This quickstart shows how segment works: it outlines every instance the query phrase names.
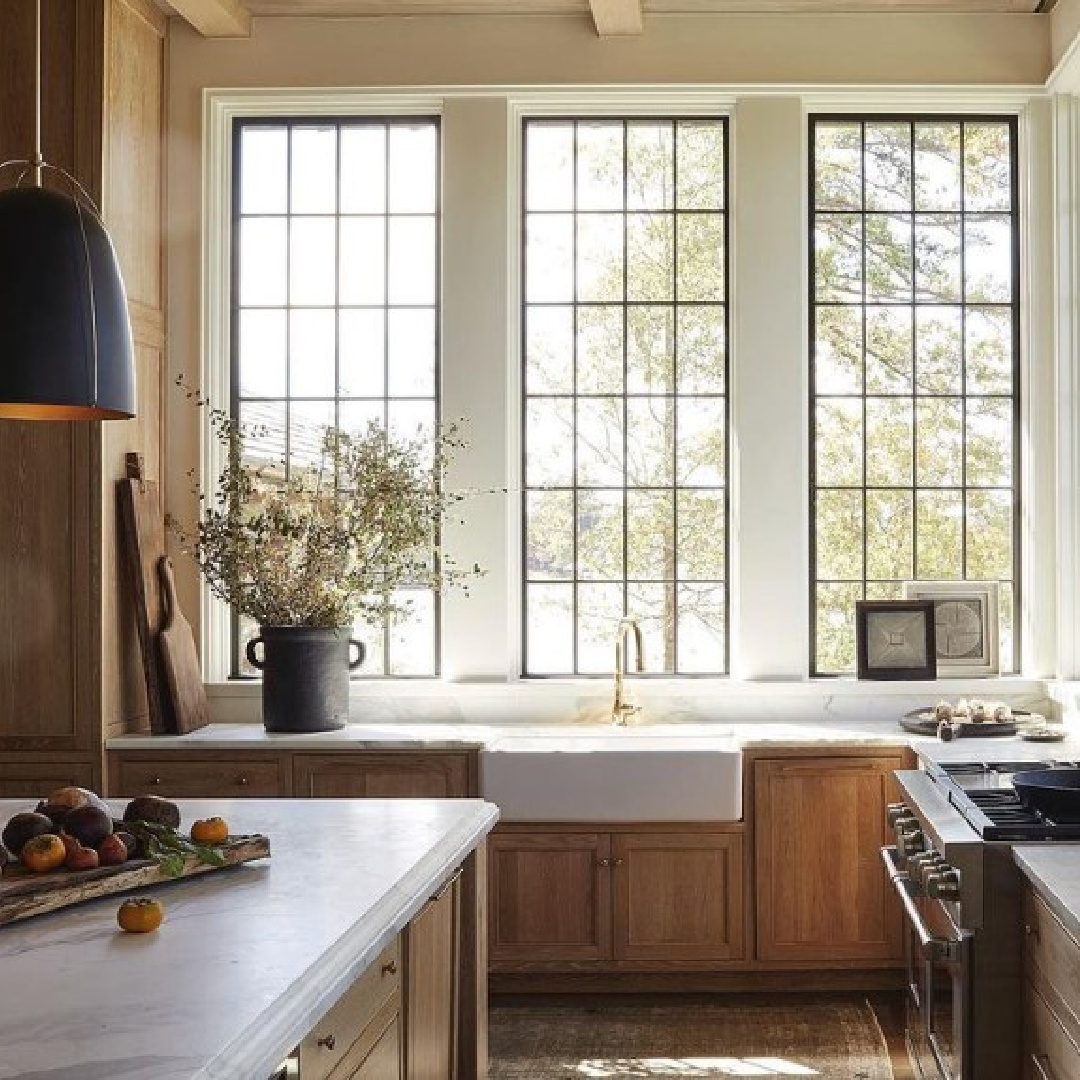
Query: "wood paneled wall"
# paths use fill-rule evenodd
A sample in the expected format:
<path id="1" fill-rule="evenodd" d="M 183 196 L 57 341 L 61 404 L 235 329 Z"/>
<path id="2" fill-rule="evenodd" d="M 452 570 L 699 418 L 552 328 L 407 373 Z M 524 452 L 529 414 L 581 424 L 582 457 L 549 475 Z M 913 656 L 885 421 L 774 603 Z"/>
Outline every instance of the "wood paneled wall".
<path id="1" fill-rule="evenodd" d="M 117 249 L 132 305 L 139 369 L 139 418 L 107 424 L 0 421 L 0 762 L 0 795 L 23 767 L 29 779 L 45 765 L 100 784 L 102 734 L 139 728 L 146 714 L 129 600 L 120 590 L 122 553 L 117 542 L 115 481 L 122 476 L 125 451 L 143 452 L 153 476 L 159 470 L 161 435 L 161 377 L 164 331 L 161 235 L 162 141 L 165 20 L 149 0 L 43 0 L 43 138 L 45 159 L 72 172 L 102 207 Z M 6 0 L 0 7 L 0 160 L 28 157 L 32 148 L 33 92 L 33 0 Z"/>

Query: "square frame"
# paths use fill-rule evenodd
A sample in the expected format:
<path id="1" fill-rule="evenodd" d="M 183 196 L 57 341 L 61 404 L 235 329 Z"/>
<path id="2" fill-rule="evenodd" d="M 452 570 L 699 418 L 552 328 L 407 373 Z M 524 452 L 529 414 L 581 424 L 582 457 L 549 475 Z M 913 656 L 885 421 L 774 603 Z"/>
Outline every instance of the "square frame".
<path id="1" fill-rule="evenodd" d="M 857 678 L 867 680 L 934 680 L 937 675 L 937 651 L 935 635 L 934 601 L 927 599 L 856 601 Z"/>
<path id="2" fill-rule="evenodd" d="M 938 670 L 941 678 L 986 677 L 998 675 L 1000 670 L 999 644 L 999 583 L 991 581 L 913 581 L 904 583 L 905 597 L 912 599 L 931 599 L 935 605 L 935 627 Z"/>

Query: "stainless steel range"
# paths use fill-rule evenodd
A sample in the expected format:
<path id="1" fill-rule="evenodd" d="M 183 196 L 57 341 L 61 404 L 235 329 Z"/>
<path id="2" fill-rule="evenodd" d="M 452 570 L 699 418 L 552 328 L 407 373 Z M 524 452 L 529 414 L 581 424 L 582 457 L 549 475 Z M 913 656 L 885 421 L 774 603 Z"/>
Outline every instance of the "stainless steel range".
<path id="1" fill-rule="evenodd" d="M 1062 825 L 1024 807 L 1012 787 L 1011 776 L 1020 771 L 1076 765 L 1072 762 L 932 763 L 925 770 L 896 773 L 905 801 L 890 806 L 887 814 L 897 842 L 881 851 L 904 911 L 907 972 L 907 1038 L 911 1054 L 925 1080 L 1014 1080 L 1021 1075 L 1021 1000 L 1022 926 L 1019 873 L 1012 858 L 1011 843 L 1080 839 L 1080 825 Z"/>

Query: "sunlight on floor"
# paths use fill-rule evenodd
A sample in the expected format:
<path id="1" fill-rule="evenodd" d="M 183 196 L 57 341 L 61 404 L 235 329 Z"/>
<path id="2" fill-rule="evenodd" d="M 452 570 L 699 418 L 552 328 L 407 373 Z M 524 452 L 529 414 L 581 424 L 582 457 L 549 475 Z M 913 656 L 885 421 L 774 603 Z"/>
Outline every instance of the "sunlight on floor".
<path id="1" fill-rule="evenodd" d="M 581 1076 L 589 1078 L 622 1077 L 654 1078 L 659 1077 L 715 1077 L 720 1076 L 743 1077 L 820 1076 L 818 1071 L 781 1058 L 686 1057 L 674 1058 L 584 1059 L 575 1066 L 566 1065 Z"/>

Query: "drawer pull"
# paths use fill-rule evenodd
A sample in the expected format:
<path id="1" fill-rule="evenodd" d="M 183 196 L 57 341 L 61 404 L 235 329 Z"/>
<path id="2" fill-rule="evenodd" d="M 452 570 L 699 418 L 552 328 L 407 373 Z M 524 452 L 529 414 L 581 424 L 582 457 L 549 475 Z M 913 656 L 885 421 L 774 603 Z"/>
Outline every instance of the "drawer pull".
<path id="1" fill-rule="evenodd" d="M 1053 1074 L 1050 1068 L 1050 1060 L 1048 1055 L 1044 1054 L 1032 1054 L 1031 1059 L 1038 1073 L 1040 1080 L 1054 1080 Z"/>
<path id="2" fill-rule="evenodd" d="M 236 782 L 238 786 L 246 786 L 248 783 L 248 779 L 246 775 L 241 774 L 237 778 Z"/>
<path id="3" fill-rule="evenodd" d="M 429 899 L 429 903 L 434 903 L 440 900 L 458 880 L 462 875 L 462 871 L 459 867 Z"/>
<path id="4" fill-rule="evenodd" d="M 317 1045 L 330 1051 L 334 1050 L 336 1043 L 336 1036 L 332 1033 L 317 1040 Z"/>
<path id="5" fill-rule="evenodd" d="M 616 858 L 612 861 L 612 865 L 617 868 L 624 865 L 624 859 L 620 858 Z"/>
<path id="6" fill-rule="evenodd" d="M 600 858 L 597 862 L 598 867 L 605 869 L 609 868 L 612 864 L 611 859 L 605 858 Z"/>
<path id="7" fill-rule="evenodd" d="M 149 781 L 151 786 L 161 786 L 162 780 L 160 776 L 152 776 Z"/>
<path id="8" fill-rule="evenodd" d="M 397 964 L 395 959 L 381 965 L 381 972 L 383 976 L 397 974 Z"/>

